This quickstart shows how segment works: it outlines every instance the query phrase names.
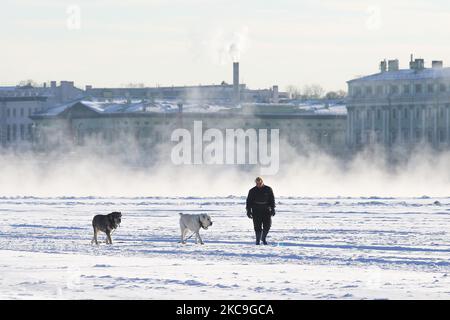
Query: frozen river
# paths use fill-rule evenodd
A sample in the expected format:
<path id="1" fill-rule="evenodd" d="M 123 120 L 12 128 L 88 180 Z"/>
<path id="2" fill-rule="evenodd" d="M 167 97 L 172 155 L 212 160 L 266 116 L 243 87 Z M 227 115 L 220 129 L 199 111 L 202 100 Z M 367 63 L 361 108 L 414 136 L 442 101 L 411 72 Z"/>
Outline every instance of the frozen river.
<path id="1" fill-rule="evenodd" d="M 131 198 L 60 197 L 61 198 L 0 198 L 0 299 L 252 299 L 450 299 L 450 198 L 277 198 L 277 211 L 269 238 L 269 246 L 254 246 L 252 222 L 245 215 L 245 197 L 207 198 L 188 197 L 178 198 L 149 197 Z M 208 213 L 214 222 L 212 227 L 201 232 L 205 245 L 196 245 L 191 237 L 186 245 L 179 244 L 179 213 Z M 101 246 L 91 246 L 92 231 L 91 221 L 94 214 L 105 214 L 119 210 L 123 214 L 121 227 L 113 234 L 113 245 L 105 245 L 103 233 Z"/>

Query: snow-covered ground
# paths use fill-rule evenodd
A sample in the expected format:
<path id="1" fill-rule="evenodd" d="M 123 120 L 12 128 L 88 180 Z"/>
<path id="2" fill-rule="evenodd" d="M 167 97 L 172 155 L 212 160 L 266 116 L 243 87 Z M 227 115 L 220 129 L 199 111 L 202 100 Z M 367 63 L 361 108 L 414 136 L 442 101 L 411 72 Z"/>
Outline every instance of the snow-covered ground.
<path id="1" fill-rule="evenodd" d="M 158 197 L 124 198 L 68 198 L 0 198 L 0 299 L 297 299 L 449 299 L 450 293 L 450 198 L 277 198 L 277 209 L 269 239 L 270 246 L 254 246 L 252 222 L 245 215 L 245 197 L 211 198 L 162 198 Z M 212 227 L 201 232 L 206 245 L 195 245 L 192 237 L 186 245 L 179 244 L 178 212 L 211 214 L 214 222 Z M 99 247 L 90 245 L 92 234 L 91 219 L 96 214 L 105 214 L 117 210 L 123 213 L 122 225 L 113 235 L 114 244 L 110 246 L 103 242 Z"/>

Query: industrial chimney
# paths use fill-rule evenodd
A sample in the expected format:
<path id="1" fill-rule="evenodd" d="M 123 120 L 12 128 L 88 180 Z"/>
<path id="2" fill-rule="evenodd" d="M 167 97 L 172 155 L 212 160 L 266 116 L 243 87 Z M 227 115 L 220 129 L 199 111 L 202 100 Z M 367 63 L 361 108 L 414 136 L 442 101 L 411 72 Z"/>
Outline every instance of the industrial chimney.
<path id="1" fill-rule="evenodd" d="M 274 85 L 272 91 L 272 102 L 275 103 L 279 103 L 279 89 L 278 85 Z"/>
<path id="2" fill-rule="evenodd" d="M 240 96 L 239 77 L 239 62 L 234 62 L 233 65 L 233 96 L 234 102 L 236 105 L 240 103 Z"/>
<path id="3" fill-rule="evenodd" d="M 415 70 L 416 68 L 416 63 L 414 59 L 413 54 L 411 54 L 410 63 L 409 62 L 410 68 L 411 70 Z"/>

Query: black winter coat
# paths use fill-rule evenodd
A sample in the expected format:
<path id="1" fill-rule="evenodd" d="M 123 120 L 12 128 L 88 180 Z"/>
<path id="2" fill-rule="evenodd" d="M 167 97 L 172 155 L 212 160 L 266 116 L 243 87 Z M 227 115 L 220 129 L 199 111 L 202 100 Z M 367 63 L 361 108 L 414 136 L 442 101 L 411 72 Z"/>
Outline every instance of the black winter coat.
<path id="1" fill-rule="evenodd" d="M 270 208 L 273 213 L 275 206 L 275 201 L 273 192 L 271 187 L 264 185 L 263 187 L 259 188 L 256 186 L 249 190 L 249 191 L 246 203 L 246 207 L 247 213 L 258 214 L 268 213 Z"/>

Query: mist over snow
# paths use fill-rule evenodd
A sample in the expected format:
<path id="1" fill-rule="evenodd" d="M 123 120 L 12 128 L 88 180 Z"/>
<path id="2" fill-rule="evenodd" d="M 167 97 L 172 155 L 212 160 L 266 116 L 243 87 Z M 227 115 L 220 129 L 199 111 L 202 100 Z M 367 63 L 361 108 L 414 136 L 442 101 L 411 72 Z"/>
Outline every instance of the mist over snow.
<path id="1" fill-rule="evenodd" d="M 7 153 L 0 154 L 0 194 L 4 196 L 62 196 L 67 195 L 84 196 L 211 196 L 246 195 L 256 176 L 260 175 L 259 166 L 217 165 L 172 165 L 168 153 L 171 147 L 165 146 L 158 149 L 147 156 L 157 157 L 156 161 L 142 164 L 139 159 L 147 154 L 138 153 L 131 142 L 119 157 L 97 153 L 93 147 L 62 155 L 37 155 L 30 153 L 19 154 Z M 367 150 L 347 159 L 339 159 L 324 153 L 311 146 L 304 154 L 299 154 L 292 148 L 281 142 L 280 170 L 276 175 L 264 177 L 266 183 L 273 187 L 276 196 L 292 196 L 319 197 L 348 196 L 352 197 L 369 196 L 411 197 L 426 195 L 440 197 L 450 196 L 450 173 L 447 166 L 450 161 L 450 152 L 435 152 L 423 146 L 404 160 L 394 162 L 381 149 Z"/>

